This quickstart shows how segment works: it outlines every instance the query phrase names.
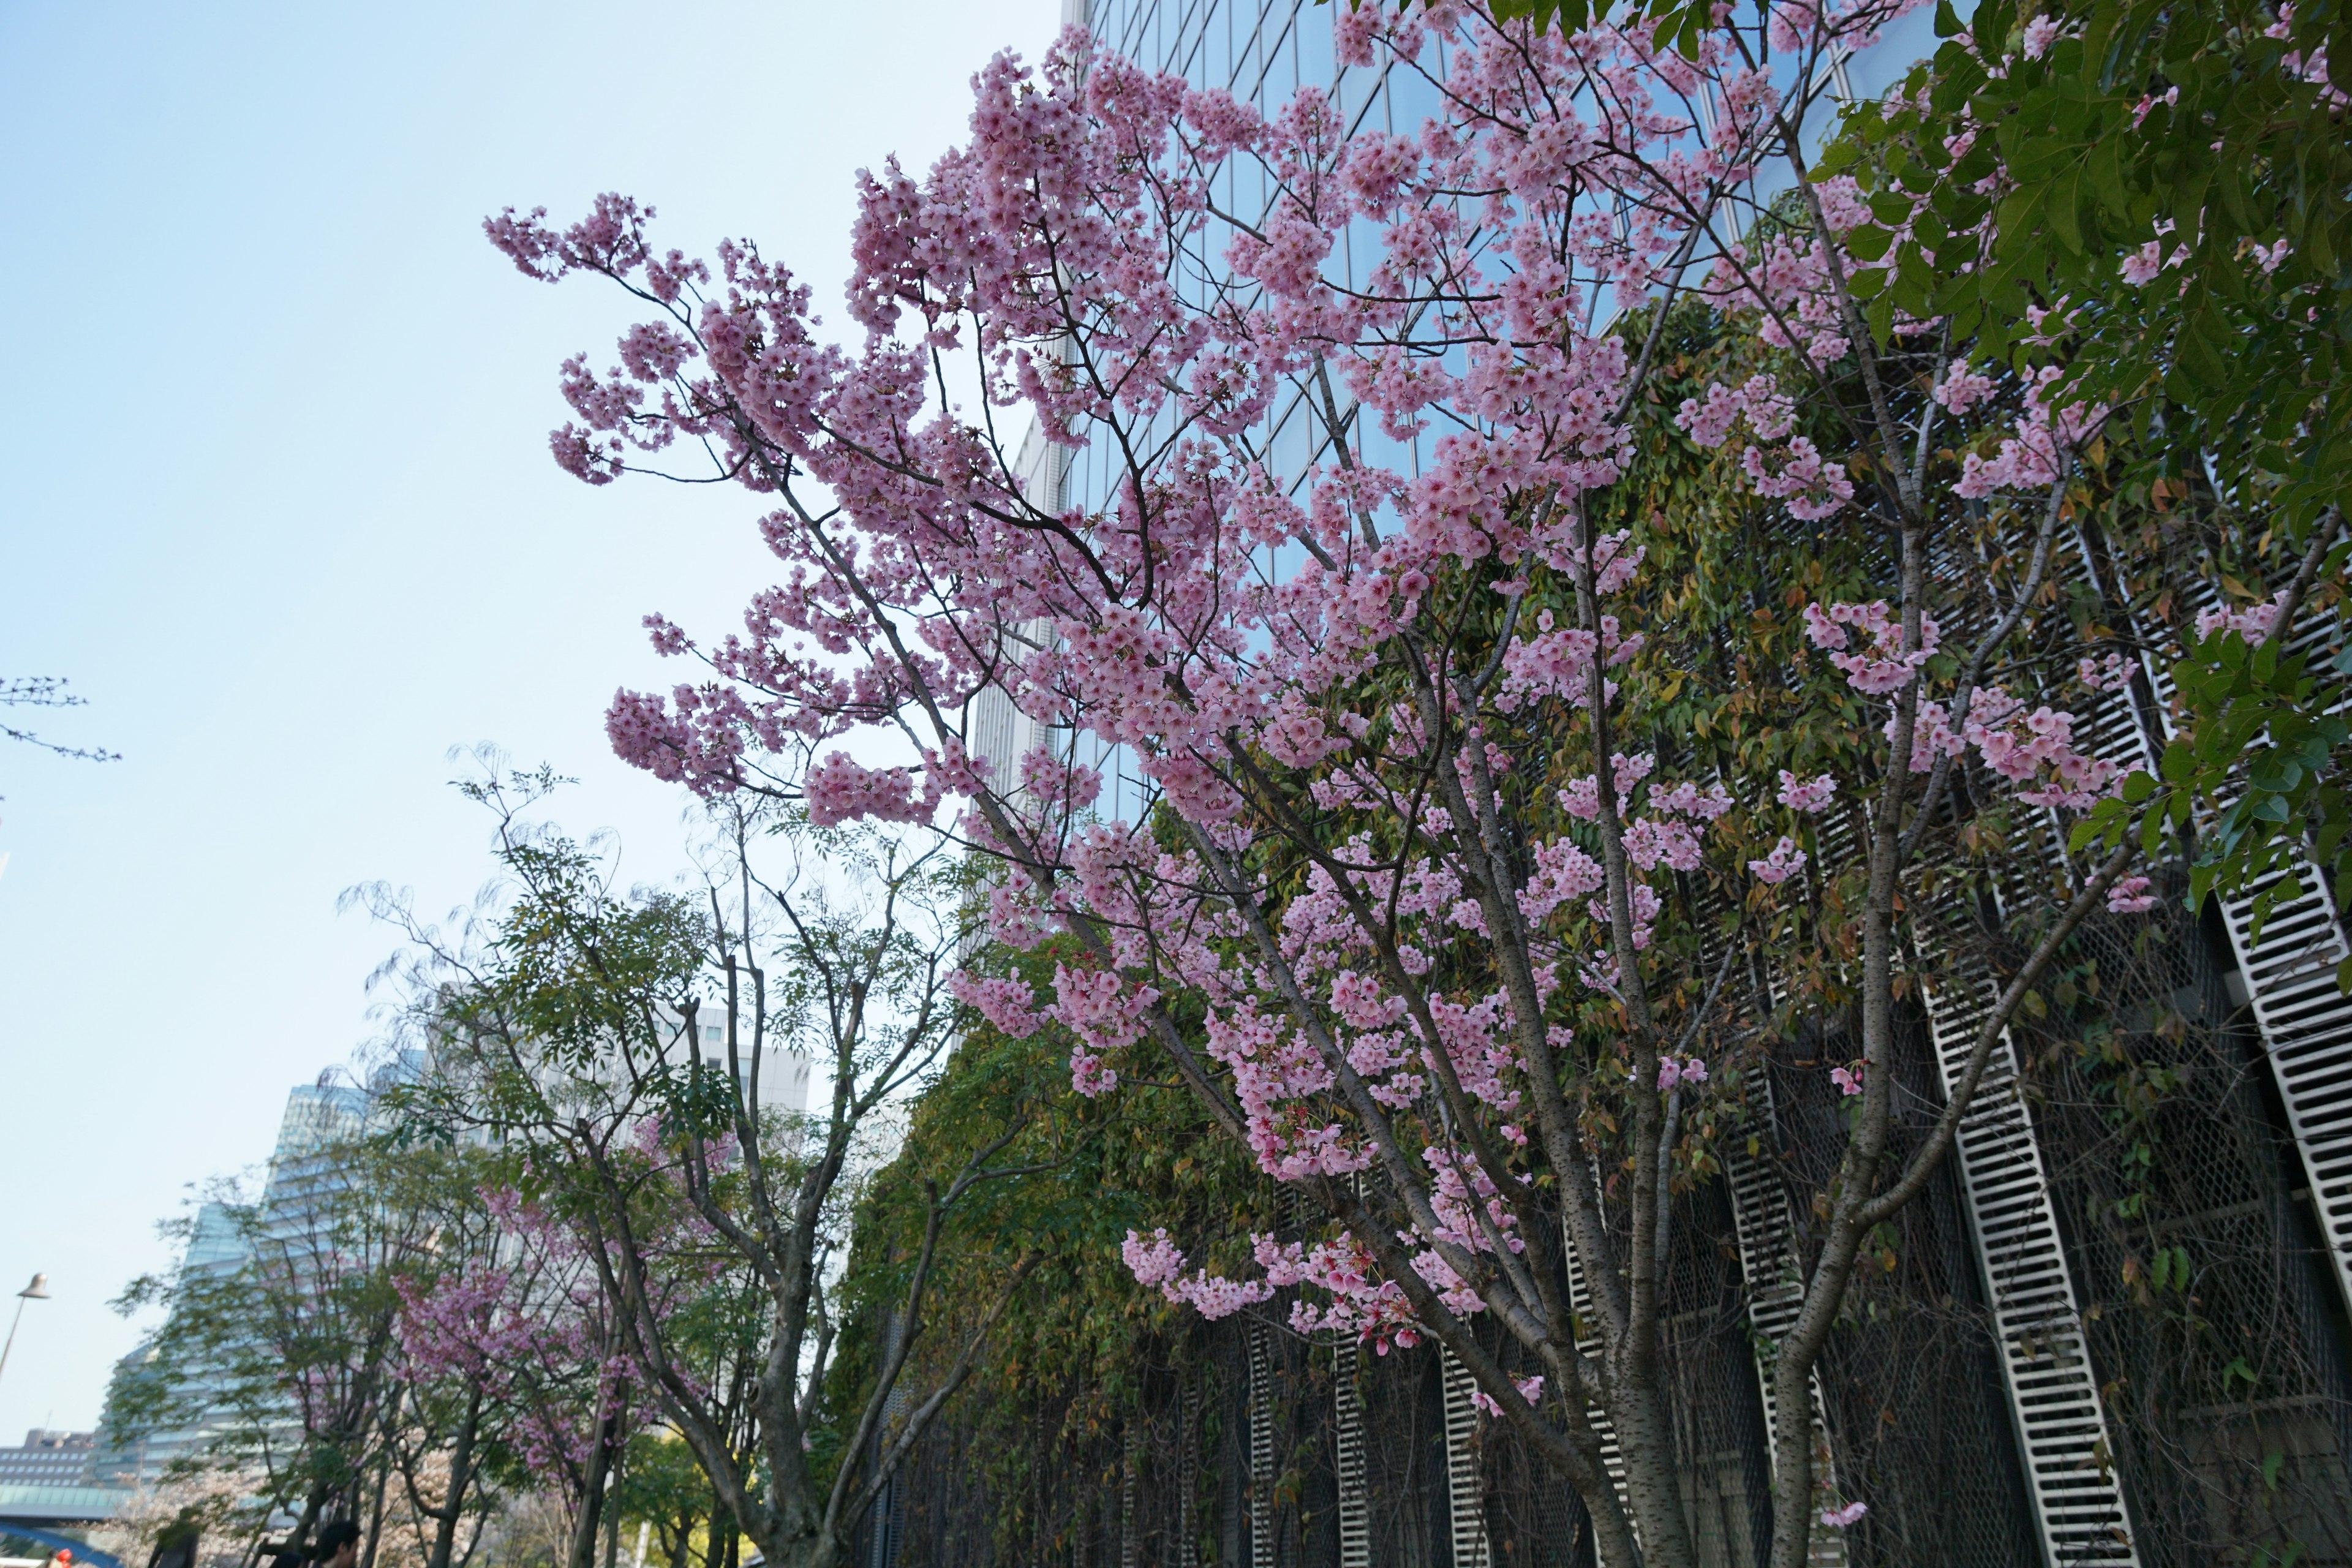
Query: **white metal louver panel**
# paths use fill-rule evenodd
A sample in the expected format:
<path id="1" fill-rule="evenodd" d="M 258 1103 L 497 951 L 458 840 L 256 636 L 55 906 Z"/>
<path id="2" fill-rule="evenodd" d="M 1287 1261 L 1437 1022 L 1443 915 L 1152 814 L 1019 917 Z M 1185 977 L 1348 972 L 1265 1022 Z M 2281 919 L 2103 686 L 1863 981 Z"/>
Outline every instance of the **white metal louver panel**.
<path id="1" fill-rule="evenodd" d="M 2005 1036 L 1959 1124 L 1956 1153 L 1961 1187 L 1987 1274 L 2003 1374 L 2020 1436 L 2027 1486 L 2044 1550 L 2052 1563 L 2137 1564 L 2121 1496 L 2112 1471 L 2099 1461 L 2106 1445 L 2103 1408 L 2057 1225 L 2044 1162 L 2028 1111 L 2016 1091 L 2018 1065 Z M 1924 987 L 1935 1052 L 1947 1094 L 1954 1091 L 1990 1002 L 1988 980 L 1949 972 Z"/>
<path id="2" fill-rule="evenodd" d="M 1473 1441 L 1476 1426 L 1476 1411 L 1470 1398 L 1475 1383 L 1455 1356 L 1441 1346 L 1448 1493 L 1454 1568 L 1489 1568 L 1489 1547 L 1483 1510 L 1483 1489 L 1476 1449 Z"/>
<path id="3" fill-rule="evenodd" d="M 1790 1240 L 1794 1229 L 1785 1189 L 1761 1161 L 1735 1147 L 1727 1152 L 1724 1167 L 1731 1194 L 1736 1240 L 1746 1291 L 1768 1441 L 1767 1456 L 1777 1470 L 1777 1455 L 1769 1438 L 1778 1426 L 1778 1403 L 1774 1386 L 1772 1350 L 1794 1326 L 1802 1304 L 1802 1288 Z M 1808 1508 L 1809 1568 L 1844 1568 L 1847 1559 L 1843 1534 L 1818 1525 L 1818 1510 Z M 1818 1372 L 1809 1382 L 1817 1459 L 1816 1491 L 1832 1482 Z"/>
<path id="4" fill-rule="evenodd" d="M 2352 999 L 2337 994 L 2333 972 L 2347 954 L 2346 933 L 2329 903 L 2325 879 L 2307 862 L 2301 868 L 2304 896 L 2275 905 L 2263 923 L 2259 944 L 2252 939 L 2252 894 L 2218 902 L 2276 1083 L 2329 1256 L 2329 1272 L 2352 1311 Z M 2331 629 L 2324 616 L 2300 622 L 2287 640 L 2290 649 L 2315 656 L 2323 652 Z M 2164 725 L 2172 733 L 2170 671 L 2159 666 L 2150 670 L 2159 696 L 2167 700 Z M 2212 603 L 2210 589 L 2189 607 L 2200 610 Z"/>
<path id="5" fill-rule="evenodd" d="M 1277 1568 L 1273 1498 L 1275 1472 L 1273 1330 L 1253 1318 L 1246 1326 L 1245 1336 L 1248 1368 L 1248 1445 L 1251 1484 L 1248 1514 L 1252 1568 Z"/>
<path id="6" fill-rule="evenodd" d="M 1336 1348 L 1334 1375 L 1336 1427 L 1335 1437 L 1339 1547 L 1339 1568 L 1371 1568 L 1370 1541 L 1362 1399 L 1357 1382 L 1360 1352 L 1355 1343 L 1344 1343 Z"/>
<path id="7" fill-rule="evenodd" d="M 2315 867 L 2303 867 L 2304 896 L 2273 906 L 2257 944 L 2252 938 L 2252 898 L 2221 900 L 2221 912 L 2266 1048 L 2329 1254 L 2330 1271 L 2352 1310 L 2352 998 L 2338 993 L 2334 972 L 2347 955 L 2346 939 Z"/>
<path id="8" fill-rule="evenodd" d="M 1120 1503 L 1120 1568 L 1140 1568 L 1140 1544 L 1138 1511 L 1138 1500 L 1141 1451 L 1139 1426 L 1130 1421 L 1126 1431 L 1122 1464 Z"/>
<path id="9" fill-rule="evenodd" d="M 1725 1152 L 1725 1173 L 1731 1197 L 1736 1243 L 1747 1296 L 1751 1339 L 1767 1436 L 1767 1461 L 1777 1470 L 1777 1454 L 1771 1440 L 1777 1430 L 1779 1408 L 1773 1370 L 1773 1350 L 1794 1327 L 1802 1306 L 1803 1285 L 1792 1240 L 1796 1230 L 1788 1190 L 1766 1163 L 1735 1143 Z M 1815 1456 L 1813 1488 L 1817 1500 L 1835 1486 L 1834 1460 L 1827 1437 L 1824 1404 L 1817 1368 L 1808 1380 Z M 1843 1533 L 1819 1523 L 1819 1509 L 1807 1509 L 1809 1568 L 1845 1568 L 1848 1560 Z M 1825 861 L 1851 853 L 1851 835 L 1843 817 L 1830 822 L 1818 841 Z M 1759 1073 L 1753 1081 L 1768 1124 L 1776 1110 L 1769 1077 Z M 1769 994 L 1776 1009 L 1787 999 L 1780 975 L 1768 975 Z"/>

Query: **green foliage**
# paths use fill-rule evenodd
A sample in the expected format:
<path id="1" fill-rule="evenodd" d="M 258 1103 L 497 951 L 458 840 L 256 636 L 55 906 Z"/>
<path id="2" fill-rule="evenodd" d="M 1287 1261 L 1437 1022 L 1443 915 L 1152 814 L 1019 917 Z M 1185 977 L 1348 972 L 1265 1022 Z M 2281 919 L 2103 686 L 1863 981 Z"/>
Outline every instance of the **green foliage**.
<path id="1" fill-rule="evenodd" d="M 2137 430 L 2154 483 L 2203 472 L 2234 526 L 2221 556 L 2272 554 L 2273 586 L 2295 578 L 2294 560 L 2329 545 L 2352 474 L 2352 155 L 2341 96 L 2300 68 L 2323 48 L 2347 59 L 2352 9 L 2337 0 L 2295 5 L 2288 21 L 2257 0 L 2184 6 L 2156 0 L 1988 0 L 1965 31 L 1948 3 L 1938 9 L 1944 45 L 1886 103 L 1858 105 L 1822 165 L 1861 179 L 1878 221 L 1849 237 L 1855 253 L 1885 264 L 1856 278 L 1885 333 L 1894 312 L 1948 319 L 1957 338 L 2021 366 L 2055 357 L 2072 397 L 2113 404 Z M 2259 647 L 2227 633 L 2189 640 L 2172 671 L 2183 721 L 2157 777 L 2137 776 L 2075 834 L 2075 847 L 2137 836 L 2151 857 L 2168 836 L 2197 835 L 2191 898 L 2253 896 L 2255 930 L 2277 901 L 2304 893 L 2306 847 L 2352 892 L 2343 773 L 2352 663 Z M 2318 605 L 2334 609 L 2347 549 L 2336 545 L 2320 564 Z M 2057 27 L 2046 49 L 2028 50 L 2025 25 Z M 2216 596 L 2260 597 L 2225 578 Z"/>
<path id="2" fill-rule="evenodd" d="M 525 830 L 514 812 L 542 798 L 563 782 L 543 767 L 537 774 L 518 774 L 503 785 L 494 780 L 460 782 L 460 793 L 501 813 L 501 866 L 515 886 L 515 897 L 499 921 L 493 943 L 497 984 L 453 1004 L 494 1012 L 501 1030 L 531 1041 L 541 1058 L 577 1072 L 589 1072 L 621 1040 L 652 1049 L 660 1044 L 654 1006 L 685 994 L 702 972 L 709 937 L 706 919 L 686 896 L 650 889 L 617 897 L 604 860 L 557 830 Z M 691 1093 L 690 1079 L 678 1087 Z"/>
<path id="3" fill-rule="evenodd" d="M 714 1512 L 712 1488 L 685 1443 L 666 1428 L 652 1428 L 633 1434 L 606 1499 L 626 1541 L 640 1524 L 647 1526 L 659 1562 L 683 1565 L 699 1533 L 706 1532 Z"/>
<path id="4" fill-rule="evenodd" d="M 1209 1267 L 1236 1273 L 1244 1262 L 1242 1237 L 1275 1225 L 1275 1193 L 1181 1085 L 1125 1081 L 1117 1094 L 1091 1100 L 1070 1090 L 1066 1037 L 1054 1028 L 1014 1041 L 971 1016 L 946 1070 L 914 1108 L 900 1153 L 872 1183 L 858 1213 L 856 1247 L 840 1293 L 846 1322 L 827 1406 L 850 1411 L 883 1348 L 923 1223 L 926 1184 L 943 1184 L 997 1135 L 1013 1106 L 1030 1108 L 1028 1130 L 992 1161 L 1023 1175 L 973 1189 L 952 1216 L 919 1359 L 932 1373 L 959 1354 L 1012 1258 L 1036 1250 L 1042 1260 L 996 1326 L 959 1414 L 996 1507 L 998 1542 L 1012 1560 L 1036 1561 L 1054 1520 L 1041 1501 L 1061 1479 L 1051 1472 L 1065 1440 L 1095 1428 L 1134 1404 L 1141 1379 L 1189 1326 L 1186 1315 L 1135 1284 L 1118 1253 L 1128 1229 L 1164 1225 L 1201 1248 Z M 1027 954 L 993 950 L 983 960 L 1045 984 L 1066 951 L 1055 942 Z"/>
<path id="5" fill-rule="evenodd" d="M 2120 797 L 2101 804 L 2074 832 L 2075 847 L 2099 839 L 2113 845 L 2137 828 L 2152 855 L 2166 832 L 2200 823 L 2203 832 L 2189 886 L 2192 908 L 2214 891 L 2231 898 L 2251 894 L 2254 938 L 2276 904 L 2304 896 L 2311 856 L 2333 879 L 2338 904 L 2352 897 L 2352 822 L 2342 782 L 2344 754 L 2352 732 L 2336 696 L 2352 669 L 2352 649 L 2318 667 L 2304 653 L 2286 653 L 2274 642 L 2251 645 L 2234 629 L 2191 642 L 2173 668 L 2175 684 L 2196 726 L 2165 747 L 2158 779 L 2139 773 L 2126 781 Z M 2337 966 L 2338 986 L 2352 991 L 2352 959 Z"/>
<path id="6" fill-rule="evenodd" d="M 2281 485 L 2276 502 L 2299 531 L 2341 497 L 2352 456 L 2347 336 L 2352 326 L 2352 151 L 2329 90 L 2292 66 L 2346 32 L 2351 11 L 2336 0 L 2296 5 L 2290 27 L 2273 29 L 2274 8 L 2257 0 L 2180 5 L 2159 0 L 1987 0 L 1965 33 L 1947 0 L 1937 11 L 1946 43 L 1886 103 L 1858 105 L 1822 168 L 1861 175 L 1880 221 L 1851 237 L 1855 254 L 1890 258 L 1862 289 L 1914 317 L 1948 317 L 1956 338 L 1996 357 L 2030 356 L 2047 344 L 2038 311 L 2058 309 L 2082 395 L 2152 410 L 2155 393 L 2193 416 L 2231 484 L 2263 473 Z M 2123 259 L 2158 242 L 2161 276 L 2139 287 L 2124 281 Z M 2038 58 L 2025 49 L 2023 26 L 2037 16 L 2059 26 L 2059 36 Z"/>

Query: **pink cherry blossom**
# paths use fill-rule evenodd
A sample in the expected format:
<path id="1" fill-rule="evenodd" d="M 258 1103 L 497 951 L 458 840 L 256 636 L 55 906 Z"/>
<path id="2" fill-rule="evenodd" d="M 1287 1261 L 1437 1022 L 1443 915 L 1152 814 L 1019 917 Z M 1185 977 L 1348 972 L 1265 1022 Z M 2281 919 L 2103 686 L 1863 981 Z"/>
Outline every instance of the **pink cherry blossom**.
<path id="1" fill-rule="evenodd" d="M 1843 672 L 1855 689 L 1870 695 L 1887 695 L 1909 684 L 1939 647 L 1939 629 L 1932 617 L 1921 616 L 1919 647 L 1905 652 L 1906 633 L 1884 600 L 1862 604 L 1807 605 L 1803 616 L 1807 637 L 1817 647 L 1830 651 L 1830 662 Z M 1849 626 L 1869 637 L 1869 652 L 1850 651 Z"/>
<path id="2" fill-rule="evenodd" d="M 2120 654 L 2109 654 L 2100 658 L 2084 657 L 2077 662 L 2076 678 L 2081 684 L 2095 692 L 2123 692 L 2130 688 L 2134 662 Z"/>
<path id="3" fill-rule="evenodd" d="M 1661 1092 L 1668 1092 L 1684 1084 L 1698 1085 L 1707 1081 L 1708 1075 L 1706 1062 L 1701 1058 L 1662 1055 L 1659 1063 L 1657 1087 Z"/>
<path id="4" fill-rule="evenodd" d="M 1817 815 L 1827 808 L 1838 786 L 1832 775 L 1823 774 L 1809 781 L 1802 780 L 1790 771 L 1780 770 L 1780 788 L 1777 798 L 1783 806 L 1810 815 Z"/>
<path id="5" fill-rule="evenodd" d="M 2251 643 L 2257 643 L 2267 637 L 2287 596 L 2288 590 L 2282 590 L 2270 601 L 2258 603 L 2238 609 L 2217 605 L 2200 611 L 2195 623 L 2197 637 L 2201 639 L 2233 631 Z"/>
<path id="6" fill-rule="evenodd" d="M 1210 1276 L 1204 1269 L 1185 1276 L 1186 1258 L 1174 1245 L 1162 1226 L 1148 1238 L 1129 1228 L 1121 1250 L 1123 1259 L 1139 1283 L 1158 1289 L 1172 1304 L 1189 1305 L 1207 1318 L 1219 1319 L 1270 1299 L 1275 1289 L 1271 1282 L 1236 1280 Z"/>
<path id="7" fill-rule="evenodd" d="M 1545 1379 L 1541 1373 L 1528 1378 L 1514 1380 L 1514 1384 L 1523 1400 L 1530 1405 L 1540 1404 Z M 1475 1406 L 1490 1416 L 1499 1419 L 1503 1414 L 1503 1407 L 1482 1390 L 1473 1389 L 1470 1397 Z"/>
<path id="8" fill-rule="evenodd" d="M 1964 416 L 1970 409 L 1991 395 L 1994 384 L 1990 377 L 1973 371 L 1966 357 L 1954 359 L 1932 391 L 1935 401 L 1954 416 Z"/>
<path id="9" fill-rule="evenodd" d="M 1802 871 L 1807 862 L 1807 857 L 1791 837 L 1782 836 L 1766 858 L 1748 861 L 1748 868 L 1758 879 L 1768 884 L 1776 885 Z"/>

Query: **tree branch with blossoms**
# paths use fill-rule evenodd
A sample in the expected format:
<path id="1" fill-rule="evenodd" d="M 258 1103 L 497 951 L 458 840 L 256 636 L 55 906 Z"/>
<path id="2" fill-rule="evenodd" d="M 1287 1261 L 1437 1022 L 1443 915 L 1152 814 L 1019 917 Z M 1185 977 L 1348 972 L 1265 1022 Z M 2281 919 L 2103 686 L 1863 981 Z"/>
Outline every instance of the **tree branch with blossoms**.
<path id="1" fill-rule="evenodd" d="M 1861 1049 L 1839 1072 L 1859 1102 L 1794 1332 L 1766 1350 L 1778 1402 L 1775 1563 L 1801 1562 L 1819 1515 L 1813 1484 L 1811 1381 L 1864 1235 L 1935 1171 L 1949 1135 L 1885 1184 L 1906 921 L 1935 896 L 1921 868 L 1951 850 L 1952 780 L 1972 811 L 2082 814 L 2119 782 L 2034 673 L 2061 629 L 2036 614 L 2076 449 L 2097 437 L 2103 411 L 2044 402 L 2048 381 L 1968 364 L 1932 320 L 1878 335 L 1848 282 L 1870 268 L 1844 247 L 1869 210 L 1851 175 L 1815 180 L 1800 153 L 1822 100 L 1821 67 L 1910 7 L 1864 3 L 1705 23 L 1678 54 L 1638 15 L 1559 31 L 1466 6 L 1332 12 L 1348 68 L 1426 68 L 1444 90 L 1416 138 L 1346 129 L 1312 87 L 1271 116 L 1064 37 L 1035 74 L 1002 57 L 976 78 L 972 137 L 919 182 L 893 165 L 862 186 L 849 312 L 862 343 L 820 343 L 802 286 L 737 241 L 707 265 L 653 254 L 643 208 L 614 196 L 571 228 L 507 212 L 490 237 L 531 278 L 600 275 L 658 308 L 602 377 L 569 362 L 558 460 L 595 484 L 689 437 L 773 507 L 761 523 L 781 571 L 736 636 L 705 645 L 655 619 L 657 650 L 702 661 L 708 679 L 614 699 L 607 730 L 624 758 L 712 797 L 784 796 L 821 826 L 864 818 L 940 832 L 986 857 L 989 934 L 1006 951 L 1074 938 L 1047 995 L 975 956 L 951 984 L 1005 1036 L 1067 1039 L 1075 1092 L 1106 1096 L 1157 1051 L 1264 1173 L 1316 1198 L 1324 1235 L 1252 1238 L 1255 1276 L 1212 1274 L 1165 1233 L 1129 1239 L 1137 1279 L 1216 1317 L 1291 1293 L 1294 1327 L 1391 1346 L 1441 1341 L 1501 1419 L 1579 1491 L 1608 1561 L 1690 1562 L 1660 1344 L 1674 1196 L 1721 1165 L 1725 1127 L 1769 1112 L 1750 1093 L 1777 1005 L 1726 977 L 1815 943 Z M 2050 953 L 2105 909 L 2124 859 L 2067 887 L 1981 1023 L 1977 1052 L 1941 1116 L 1955 1120 Z M 1718 701 L 1790 716 L 1774 742 L 1735 748 L 1672 721 L 1725 637 L 1781 661 L 1732 680 Z M 1102 456 L 1100 488 L 1064 496 L 1028 487 L 998 436 L 999 412 L 1024 405 L 1050 444 Z M 1794 617 L 1704 607 L 1673 574 L 1733 562 L 1759 540 Z M 1744 537 L 1640 500 L 1659 464 L 1714 474 Z M 1045 739 L 1021 755 L 979 755 L 977 713 L 999 703 Z M 1869 804 L 1834 867 L 1816 829 L 1841 794 Z M 908 761 L 887 767 L 827 746 L 868 731 L 899 738 Z M 1305 473 L 1269 469 L 1274 419 L 1308 430 Z M 947 355 L 974 366 L 983 415 L 945 404 Z M 1832 876 L 1853 884 L 1843 926 L 1794 896 Z M 1659 389 L 1667 363 L 1714 366 L 1670 412 Z M 1216 195 L 1236 171 L 1272 195 L 1258 213 Z M 1105 769 L 1139 784 L 1141 806 L 1109 816 Z M 1944 625 L 1979 631 L 1964 669 L 1943 647 Z M 1998 571 L 1952 571 L 1963 535 Z M 1971 446 L 1957 459 L 1928 440 L 1943 421 Z"/>

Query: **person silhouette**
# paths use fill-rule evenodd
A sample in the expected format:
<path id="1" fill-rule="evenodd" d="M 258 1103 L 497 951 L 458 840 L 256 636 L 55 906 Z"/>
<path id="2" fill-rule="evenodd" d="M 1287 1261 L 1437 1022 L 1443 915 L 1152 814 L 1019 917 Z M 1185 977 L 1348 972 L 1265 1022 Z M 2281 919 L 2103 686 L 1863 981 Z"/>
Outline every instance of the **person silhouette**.
<path id="1" fill-rule="evenodd" d="M 336 1521 L 322 1528 L 311 1554 L 313 1558 L 326 1564 L 326 1568 L 355 1568 L 357 1547 L 360 1532 L 356 1524 L 349 1521 Z"/>

